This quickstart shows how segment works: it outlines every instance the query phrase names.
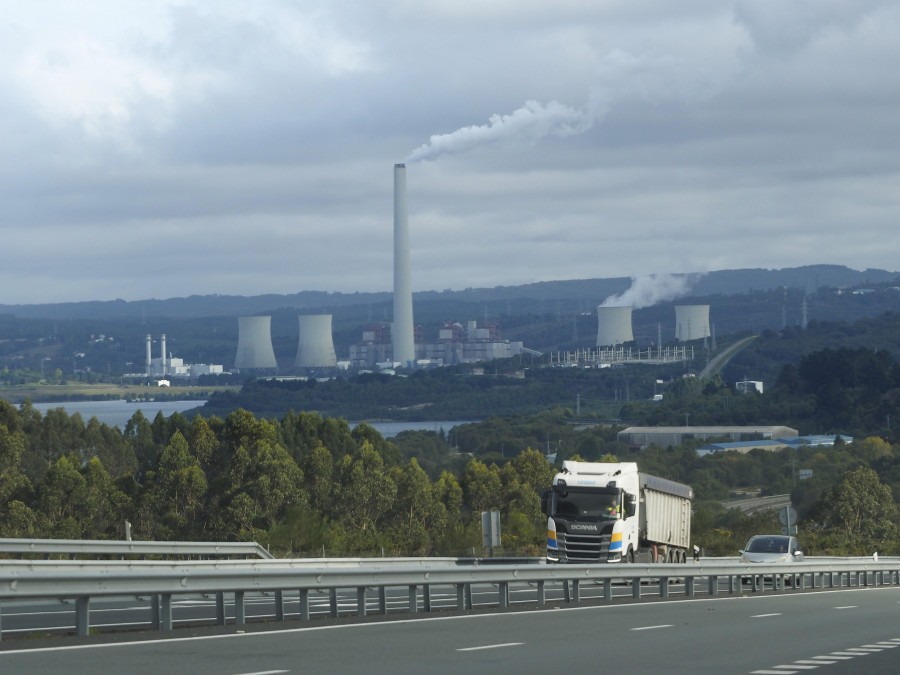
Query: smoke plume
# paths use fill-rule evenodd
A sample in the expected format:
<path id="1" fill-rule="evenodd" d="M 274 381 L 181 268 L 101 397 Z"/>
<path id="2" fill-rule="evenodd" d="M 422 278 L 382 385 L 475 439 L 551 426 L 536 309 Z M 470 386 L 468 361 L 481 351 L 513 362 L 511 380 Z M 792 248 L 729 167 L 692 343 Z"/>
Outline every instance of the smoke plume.
<path id="1" fill-rule="evenodd" d="M 636 309 L 650 306 L 659 302 L 672 300 L 686 293 L 693 284 L 693 280 L 687 275 L 656 274 L 648 276 L 632 278 L 632 284 L 626 291 L 619 295 L 609 297 L 602 303 L 601 307 L 611 307 L 632 306 Z"/>
<path id="2" fill-rule="evenodd" d="M 529 100 L 522 107 L 507 115 L 492 114 L 488 124 L 468 126 L 447 134 L 432 135 L 427 143 L 414 150 L 405 161 L 409 163 L 434 159 L 443 154 L 464 152 L 481 145 L 496 143 L 523 143 L 532 144 L 549 135 L 564 137 L 584 133 L 603 117 L 606 108 L 599 106 L 590 106 L 585 110 L 571 108 L 554 101 L 544 105 L 537 101 Z"/>

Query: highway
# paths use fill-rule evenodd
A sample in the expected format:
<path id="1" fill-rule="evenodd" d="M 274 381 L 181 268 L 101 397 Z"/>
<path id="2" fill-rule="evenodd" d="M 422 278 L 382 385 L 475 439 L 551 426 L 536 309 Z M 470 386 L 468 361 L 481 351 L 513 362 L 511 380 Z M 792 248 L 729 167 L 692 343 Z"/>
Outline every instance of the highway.
<path id="1" fill-rule="evenodd" d="M 900 587 L 890 586 L 779 594 L 761 594 L 693 599 L 572 605 L 438 616 L 423 614 L 413 618 L 303 623 L 249 625 L 240 631 L 233 626 L 206 631 L 182 630 L 160 640 L 158 634 L 121 634 L 88 640 L 40 641 L 37 648 L 21 649 L 21 640 L 4 643 L 0 656 L 0 672 L 39 674 L 46 673 L 212 673 L 234 675 L 316 672 L 421 673 L 541 672 L 554 670 L 683 673 L 752 673 L 756 675 L 820 672 L 826 675 L 895 673 L 900 655 Z"/>

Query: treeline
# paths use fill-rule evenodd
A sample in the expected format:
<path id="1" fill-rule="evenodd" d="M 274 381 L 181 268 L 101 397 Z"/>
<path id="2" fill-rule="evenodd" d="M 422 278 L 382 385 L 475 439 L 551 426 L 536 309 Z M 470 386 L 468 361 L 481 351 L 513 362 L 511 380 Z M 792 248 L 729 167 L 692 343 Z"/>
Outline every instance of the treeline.
<path id="1" fill-rule="evenodd" d="M 365 423 L 351 429 L 345 421 L 309 413 L 290 413 L 280 421 L 258 419 L 245 410 L 236 410 L 224 419 L 158 415 L 151 423 L 138 411 L 122 430 L 55 409 L 42 416 L 27 403 L 19 409 L 0 400 L 0 537 L 29 537 L 122 539 L 125 520 L 131 522 L 134 538 L 162 540 L 256 540 L 281 553 L 377 553 L 419 555 L 468 552 L 481 545 L 481 510 L 498 509 L 503 512 L 504 546 L 537 554 L 545 539 L 538 492 L 549 484 L 554 471 L 540 452 L 526 451 L 500 466 L 469 458 L 459 476 L 445 470 L 433 481 L 414 459 L 405 460 L 396 446 Z"/>

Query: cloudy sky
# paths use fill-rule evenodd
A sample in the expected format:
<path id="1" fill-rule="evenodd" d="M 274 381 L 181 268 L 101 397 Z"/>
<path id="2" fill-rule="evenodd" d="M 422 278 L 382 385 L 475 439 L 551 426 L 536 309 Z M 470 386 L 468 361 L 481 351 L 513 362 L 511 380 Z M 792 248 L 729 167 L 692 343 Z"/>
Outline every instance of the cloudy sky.
<path id="1" fill-rule="evenodd" d="M 305 0 L 105 1 L 34 0 L 6 6 L 0 18 L 0 149 L 0 304 L 177 297 L 193 294 L 291 293 L 303 290 L 382 291 L 392 288 L 392 164 L 407 163 L 413 290 L 456 289 L 556 280 L 827 263 L 900 270 L 900 3 L 887 0 L 553 0 Z"/>

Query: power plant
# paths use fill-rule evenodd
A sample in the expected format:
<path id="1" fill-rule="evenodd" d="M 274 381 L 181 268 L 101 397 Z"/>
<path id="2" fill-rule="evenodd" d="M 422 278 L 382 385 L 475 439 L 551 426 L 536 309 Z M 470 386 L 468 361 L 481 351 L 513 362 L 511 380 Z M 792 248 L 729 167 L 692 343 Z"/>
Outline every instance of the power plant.
<path id="1" fill-rule="evenodd" d="M 237 351 L 234 363 L 234 369 L 240 372 L 245 372 L 249 371 L 274 374 L 277 370 L 277 363 L 274 353 L 271 337 L 271 316 L 250 316 L 248 317 L 238 317 L 239 333 Z"/>
<path id="2" fill-rule="evenodd" d="M 338 365 L 332 337 L 332 314 L 322 314 L 320 315 L 299 315 L 299 337 L 298 348 L 294 365 L 300 368 L 317 368 L 334 367 Z"/>
<path id="3" fill-rule="evenodd" d="M 601 305 L 597 307 L 598 327 L 596 346 L 600 347 L 620 345 L 634 341 L 632 326 L 632 306 L 606 307 Z"/>
<path id="4" fill-rule="evenodd" d="M 401 163 L 394 166 L 394 272 L 392 337 L 393 361 L 403 366 L 411 367 L 416 361 L 414 334 L 412 294 L 410 272 L 409 231 L 408 220 L 406 186 L 406 165 Z"/>
<path id="5" fill-rule="evenodd" d="M 709 315 L 710 305 L 675 305 L 676 326 L 675 335 L 676 339 L 683 342 L 711 337 Z"/>

